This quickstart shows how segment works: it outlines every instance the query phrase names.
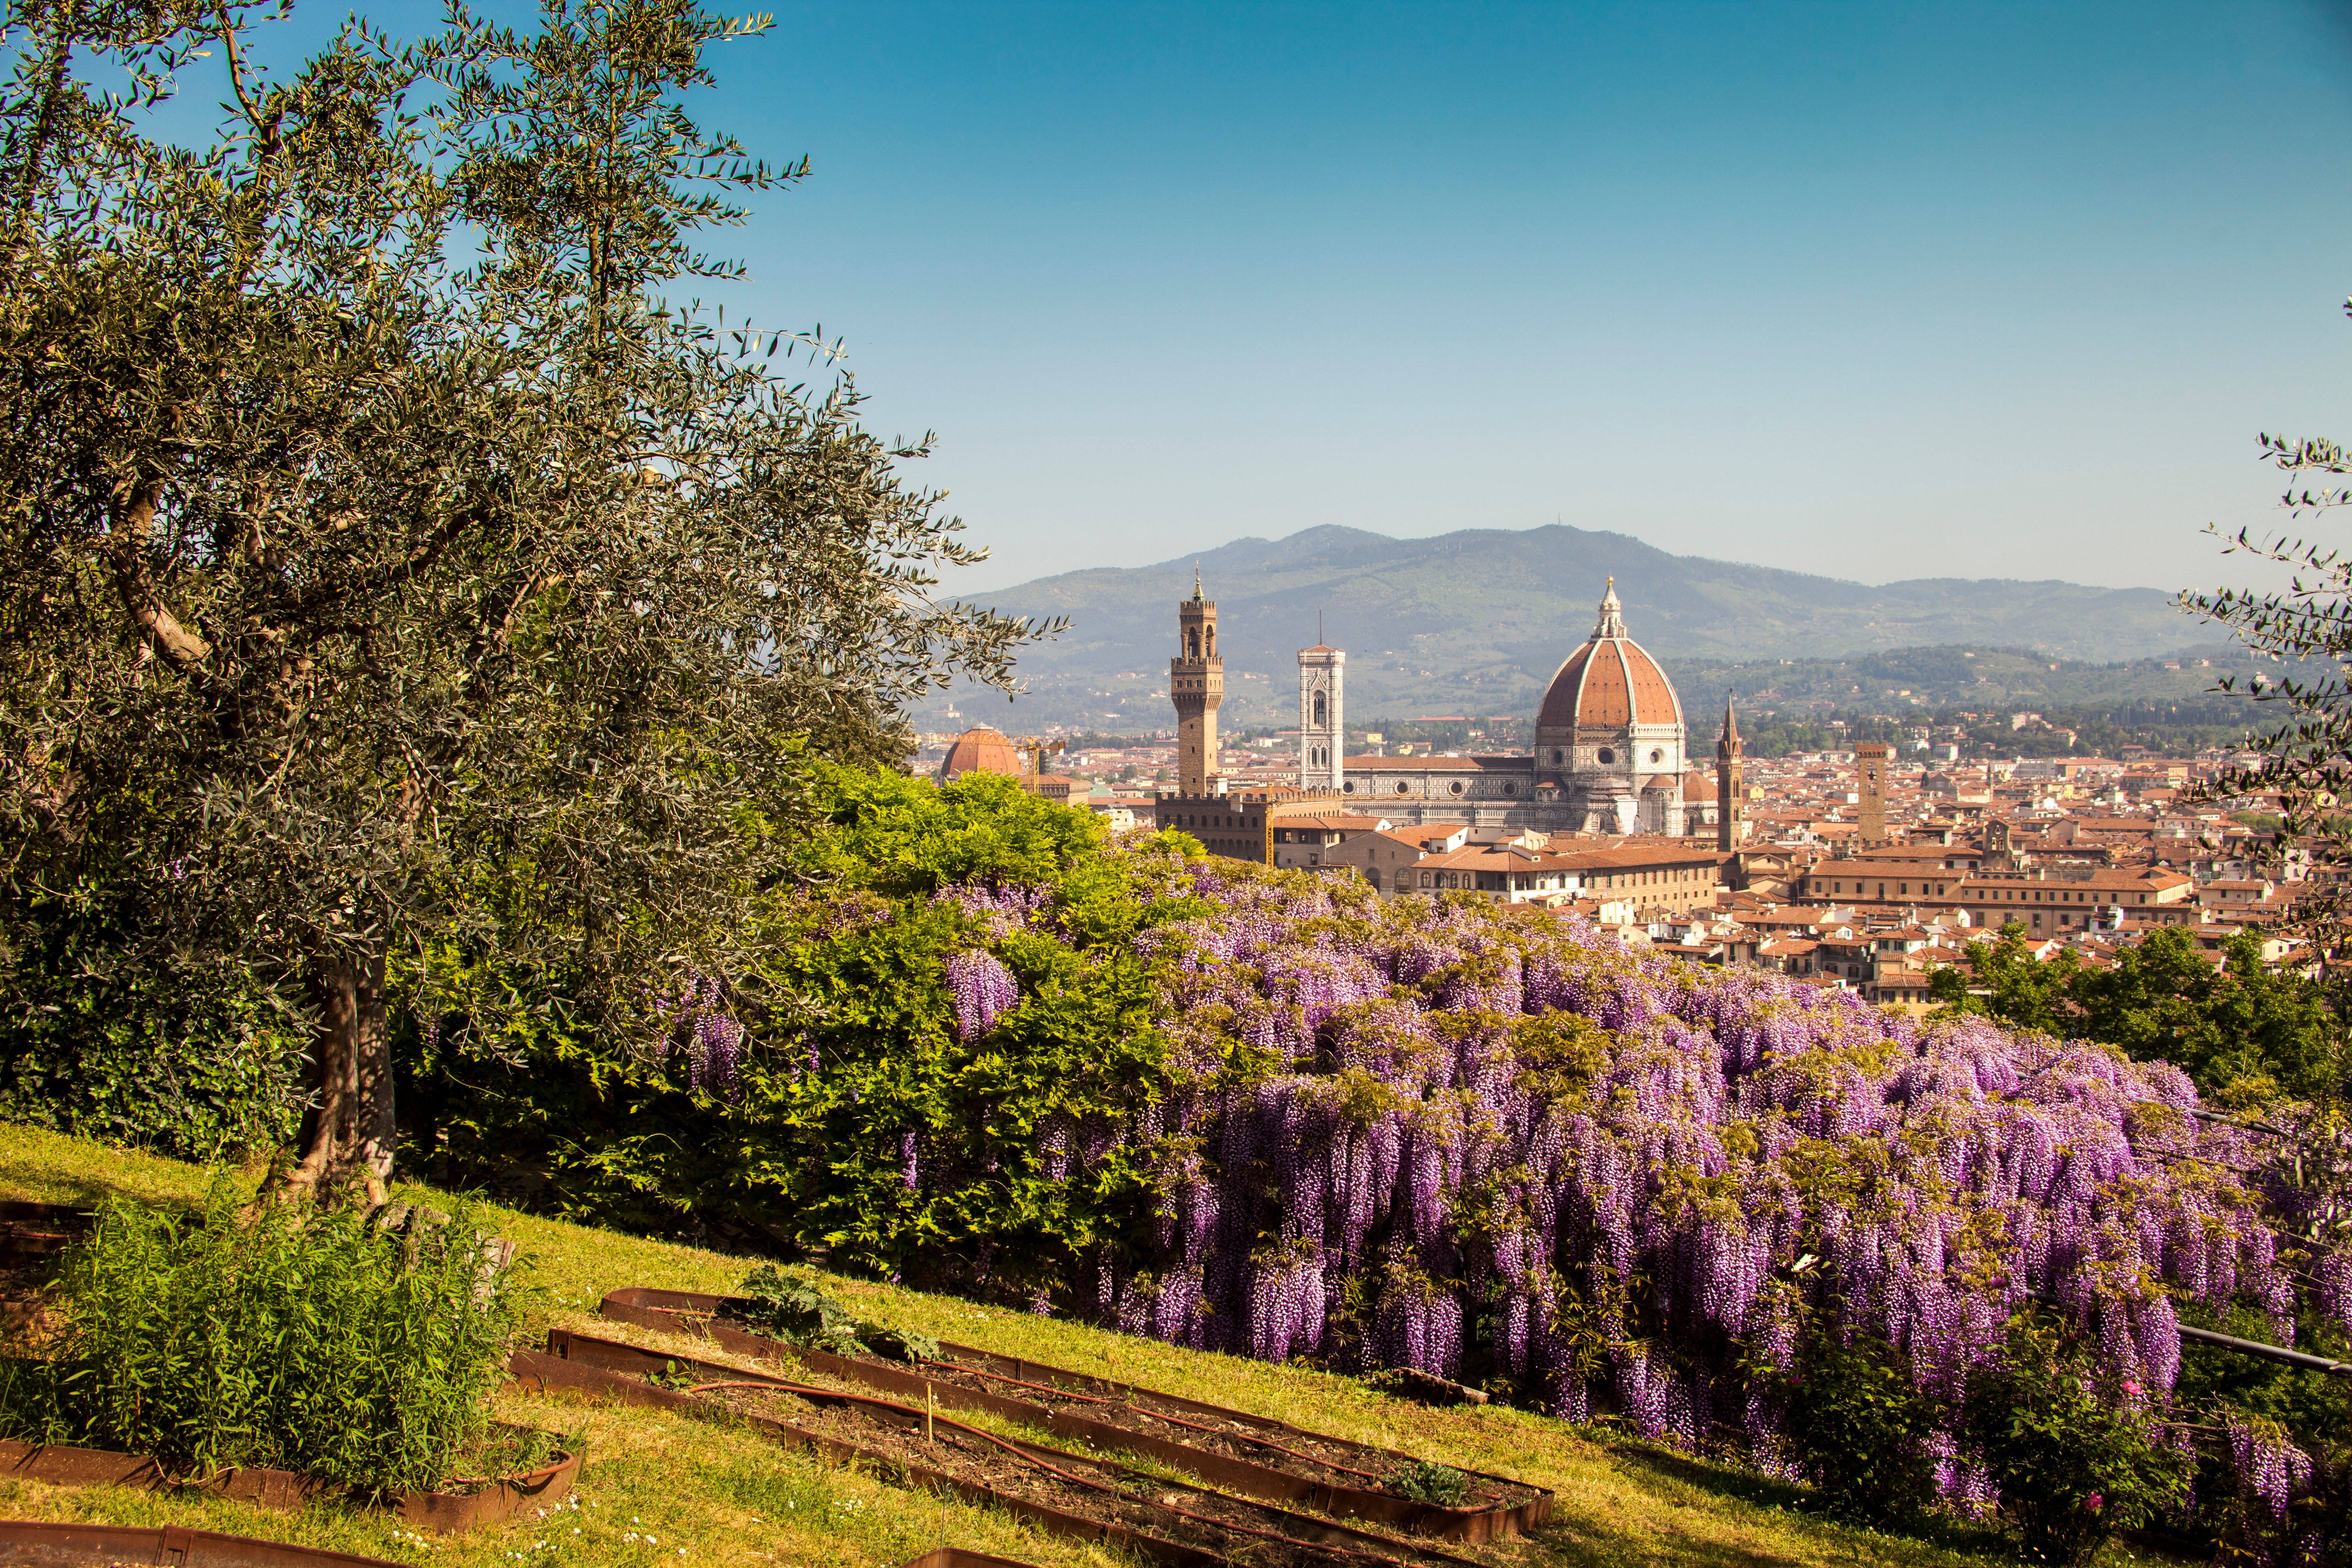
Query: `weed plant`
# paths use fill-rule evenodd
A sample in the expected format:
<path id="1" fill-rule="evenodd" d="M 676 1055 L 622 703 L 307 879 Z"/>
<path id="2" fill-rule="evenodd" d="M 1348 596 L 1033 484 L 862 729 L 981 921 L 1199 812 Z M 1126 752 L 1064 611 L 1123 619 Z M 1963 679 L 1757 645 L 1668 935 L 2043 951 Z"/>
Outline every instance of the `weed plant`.
<path id="1" fill-rule="evenodd" d="M 1388 1490 L 1409 1500 L 1447 1508 L 1460 1508 L 1467 1498 L 1468 1476 L 1451 1467 L 1423 1459 L 1394 1472 L 1387 1480 Z"/>
<path id="2" fill-rule="evenodd" d="M 53 1294 L 53 1326 L 28 1358 L 0 1363 L 0 1432 L 16 1438 L 152 1454 L 173 1473 L 205 1475 L 228 1466 L 270 1466 L 372 1494 L 436 1488 L 487 1429 L 487 1405 L 515 1326 L 515 1292 L 506 1269 L 484 1272 L 485 1233 L 462 1211 L 443 1226 L 387 1234 L 355 1211 L 240 1214 L 237 1194 L 224 1182 L 215 1184 L 201 1220 L 188 1223 L 118 1197 L 104 1202 L 90 1230 L 66 1253 Z"/>

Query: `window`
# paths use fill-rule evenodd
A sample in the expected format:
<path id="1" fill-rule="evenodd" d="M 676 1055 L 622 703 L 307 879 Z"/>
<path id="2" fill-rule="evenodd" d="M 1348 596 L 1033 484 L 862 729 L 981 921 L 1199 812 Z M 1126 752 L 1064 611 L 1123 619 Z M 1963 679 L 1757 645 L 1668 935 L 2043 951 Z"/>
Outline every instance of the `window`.
<path id="1" fill-rule="evenodd" d="M 1602 764 L 1612 764 L 1614 761 L 1614 753 L 1612 748 L 1602 747 L 1597 753 L 1597 761 Z"/>
<path id="2" fill-rule="evenodd" d="M 1550 754 L 1550 762 L 1553 766 L 1560 766 L 1564 761 L 1564 752 L 1559 749 L 1555 748 Z"/>
<path id="3" fill-rule="evenodd" d="M 1662 749 L 1654 749 L 1650 754 L 1650 762 L 1654 764 L 1662 763 L 1664 754 Z"/>
<path id="4" fill-rule="evenodd" d="M 1463 781 L 1455 780 L 1451 783 L 1450 787 L 1451 793 L 1455 795 L 1461 795 L 1465 791 L 1465 784 Z"/>
<path id="5" fill-rule="evenodd" d="M 1403 795 L 1408 792 L 1408 784 L 1403 781 L 1399 781 L 1395 786 L 1395 794 Z"/>

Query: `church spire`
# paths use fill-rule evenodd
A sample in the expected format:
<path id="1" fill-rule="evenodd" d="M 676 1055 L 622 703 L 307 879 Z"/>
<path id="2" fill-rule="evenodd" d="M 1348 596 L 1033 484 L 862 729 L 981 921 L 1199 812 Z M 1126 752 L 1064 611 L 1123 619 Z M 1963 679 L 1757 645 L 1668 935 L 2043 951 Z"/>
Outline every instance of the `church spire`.
<path id="1" fill-rule="evenodd" d="M 1745 840 L 1747 830 L 1742 768 L 1742 745 L 1738 732 L 1731 694 L 1727 690 L 1722 731 L 1717 745 L 1717 846 L 1718 853 L 1736 853 Z"/>

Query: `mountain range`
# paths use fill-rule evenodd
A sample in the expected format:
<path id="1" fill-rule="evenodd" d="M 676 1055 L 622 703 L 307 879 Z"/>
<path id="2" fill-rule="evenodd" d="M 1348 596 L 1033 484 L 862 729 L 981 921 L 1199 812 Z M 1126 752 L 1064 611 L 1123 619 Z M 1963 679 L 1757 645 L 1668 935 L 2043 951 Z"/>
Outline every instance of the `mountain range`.
<path id="1" fill-rule="evenodd" d="M 1229 725 L 1282 723 L 1294 708 L 1295 651 L 1321 639 L 1349 651 L 1348 694 L 1351 715 L 1531 710 L 1559 661 L 1590 635 L 1607 581 L 1613 576 L 1630 633 L 1670 667 L 1847 657 L 1950 644 L 2031 650 L 2062 659 L 2119 663 L 2216 639 L 2157 590 L 2101 588 L 2053 581 L 1921 579 L 1872 585 L 1824 575 L 1669 553 L 1626 535 L 1557 525 L 1523 531 L 1472 530 L 1402 541 L 1339 525 L 1312 528 L 1276 542 L 1247 537 L 1200 554 L 1135 568 L 1095 568 L 1057 574 L 977 597 L 1011 615 L 1070 618 L 1069 630 L 1024 654 L 1019 671 L 1030 689 L 1009 710 L 998 694 L 957 693 L 965 721 L 1145 731 L 1171 723 L 1164 691 L 1178 603 L 1192 594 L 1195 574 L 1218 606 Z M 918 724 L 947 725 L 942 703 Z"/>

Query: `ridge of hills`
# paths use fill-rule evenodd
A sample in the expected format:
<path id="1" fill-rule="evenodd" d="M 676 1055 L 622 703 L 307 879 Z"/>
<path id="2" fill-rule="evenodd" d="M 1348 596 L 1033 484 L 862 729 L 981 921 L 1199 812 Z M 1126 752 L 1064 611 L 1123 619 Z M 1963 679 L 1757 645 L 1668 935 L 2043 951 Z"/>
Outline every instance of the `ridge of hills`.
<path id="1" fill-rule="evenodd" d="M 1810 668 L 1959 647 L 2013 654 L 2004 664 L 2128 664 L 2212 639 L 2158 590 L 2098 588 L 2054 581 L 1920 579 L 1874 585 L 1777 568 L 1672 554 L 1627 535 L 1555 524 L 1525 531 L 1481 529 L 1407 540 L 1329 524 L 1276 540 L 1246 537 L 1210 551 L 1143 567 L 1080 569 L 976 596 L 1009 615 L 1070 617 L 1070 630 L 1024 655 L 1019 670 L 1029 689 L 1008 710 L 995 694 L 959 689 L 965 721 L 1148 730 L 1173 723 L 1164 696 L 1178 602 L 1192 595 L 1196 564 L 1208 597 L 1216 600 L 1227 678 L 1223 716 L 1230 727 L 1292 722 L 1296 651 L 1317 637 L 1349 651 L 1348 698 L 1350 714 L 1531 710 L 1560 661 L 1589 636 L 1607 579 L 1614 576 L 1630 632 L 1677 677 L 1791 659 Z M 945 698 L 914 717 L 923 728 L 950 725 Z"/>

